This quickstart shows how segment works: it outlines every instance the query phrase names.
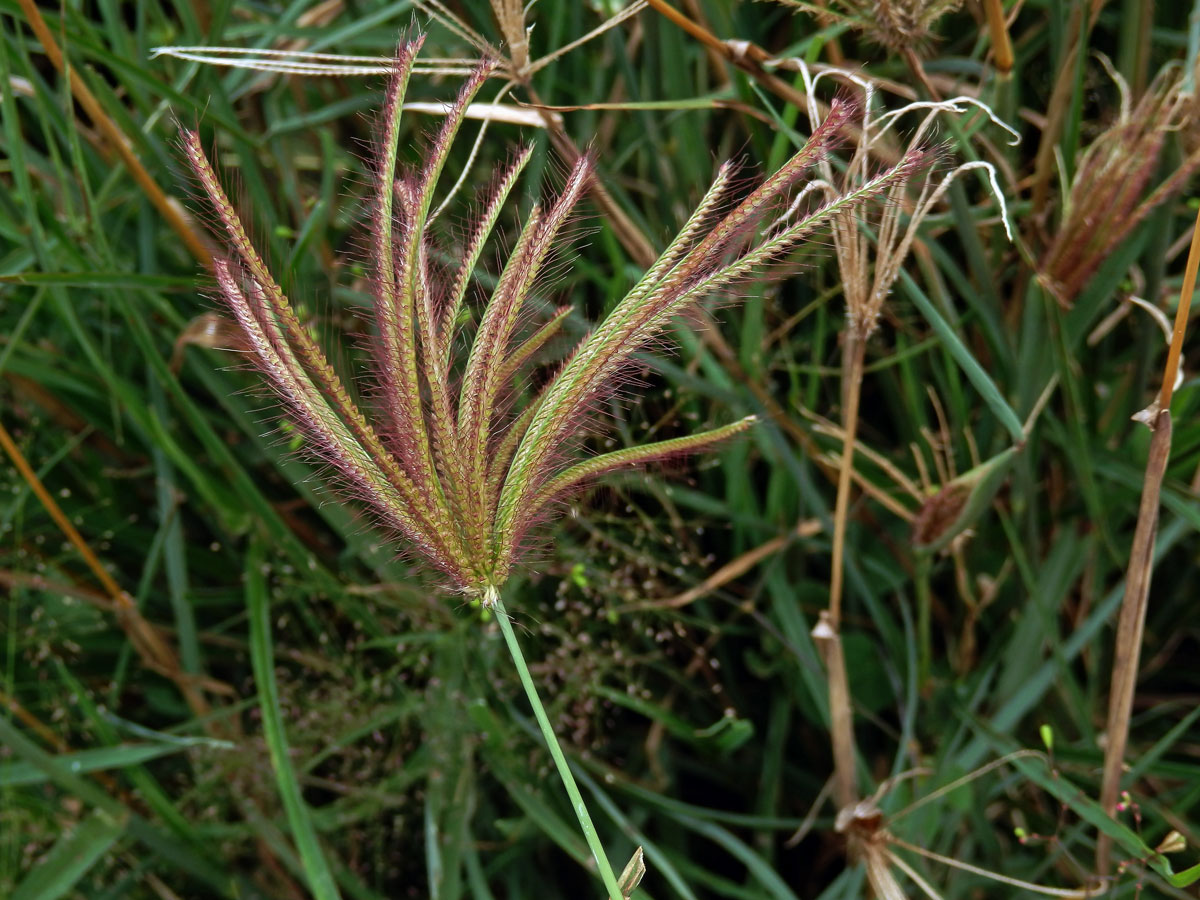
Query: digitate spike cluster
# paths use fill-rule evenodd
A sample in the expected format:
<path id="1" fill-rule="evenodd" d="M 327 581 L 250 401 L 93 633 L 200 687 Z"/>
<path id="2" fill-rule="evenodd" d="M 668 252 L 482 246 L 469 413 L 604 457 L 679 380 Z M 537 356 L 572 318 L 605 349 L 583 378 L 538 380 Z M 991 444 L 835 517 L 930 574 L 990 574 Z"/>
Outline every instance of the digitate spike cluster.
<path id="1" fill-rule="evenodd" d="M 704 432 L 578 460 L 572 455 L 573 437 L 600 399 L 610 394 L 638 350 L 705 298 L 721 293 L 783 258 L 838 216 L 888 192 L 924 162 L 919 152 L 812 211 L 761 224 L 786 204 L 804 175 L 821 159 L 854 112 L 838 102 L 799 152 L 758 188 L 735 203 L 731 197 L 734 169 L 726 163 L 686 225 L 654 265 L 576 349 L 552 379 L 514 418 L 503 415 L 500 401 L 519 369 L 560 327 L 569 311 L 561 310 L 523 342 L 516 340 L 517 326 L 532 287 L 561 241 L 562 230 L 593 176 L 593 164 L 585 157 L 574 167 L 554 202 L 532 209 L 482 313 L 465 363 L 455 365 L 456 331 L 481 255 L 531 151 L 525 148 L 494 178 L 491 193 L 462 246 L 450 256 L 462 262 L 450 278 L 435 278 L 430 220 L 431 200 L 468 106 L 494 68 L 485 63 L 466 81 L 418 171 L 401 171 L 397 163 L 399 121 L 412 65 L 421 44 L 419 37 L 399 47 L 383 114 L 375 169 L 370 250 L 374 285 L 373 405 L 360 409 L 258 255 L 193 131 L 182 132 L 184 150 L 229 251 L 213 265 L 218 288 L 243 331 L 253 357 L 303 432 L 307 450 L 335 470 L 339 489 L 366 505 L 384 529 L 405 539 L 459 588 L 490 602 L 508 576 L 530 527 L 554 501 L 603 473 L 705 448 L 750 427 L 752 417 Z"/>

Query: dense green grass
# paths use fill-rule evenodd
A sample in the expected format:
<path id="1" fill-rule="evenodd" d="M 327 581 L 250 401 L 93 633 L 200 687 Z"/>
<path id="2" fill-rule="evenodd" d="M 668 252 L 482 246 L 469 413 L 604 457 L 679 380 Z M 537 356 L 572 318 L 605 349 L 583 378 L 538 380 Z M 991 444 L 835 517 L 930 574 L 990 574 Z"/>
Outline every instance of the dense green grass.
<path id="1" fill-rule="evenodd" d="M 0 721 L 0 897 L 576 898 L 603 894 L 494 622 L 380 540 L 329 492 L 236 355 L 184 338 L 215 308 L 210 280 L 56 73 L 15 0 L 0 1 L 0 420 L 64 513 L 142 615 L 121 614 L 17 468 L 0 467 L 0 581 L 10 598 L 0 617 L 0 687 L 12 713 Z M 1012 446 L 1010 422 L 1024 422 L 1050 390 L 1004 485 L 955 553 L 921 560 L 903 519 L 864 492 L 850 504 L 843 630 L 864 786 L 921 767 L 880 801 L 888 814 L 1016 748 L 1044 749 L 1039 726 L 1053 733 L 1052 763 L 998 768 L 896 820 L 892 832 L 908 843 L 1028 882 L 1076 888 L 1091 871 L 1114 628 L 1137 510 L 1149 432 L 1129 418 L 1153 399 L 1166 353 L 1159 325 L 1125 300 L 1132 291 L 1173 315 L 1195 208 L 1186 190 L 1134 224 L 1077 296 L 1059 304 L 1038 279 L 1084 150 L 1115 122 L 1119 93 L 1092 50 L 1106 53 L 1134 87 L 1172 60 L 1191 67 L 1185 4 L 1163 4 L 1150 22 L 1136 0 L 1106 4 L 1074 64 L 1068 50 L 1081 29 L 1069 0 L 1029 0 L 1013 22 L 1013 78 L 997 77 L 975 3 L 940 20 L 923 65 L 939 91 L 983 96 L 1024 134 L 1018 148 L 979 116 L 942 120 L 946 157 L 997 161 L 1018 241 L 1008 243 L 982 177 L 964 176 L 927 223 L 867 352 L 856 471 L 913 513 L 917 508 L 888 469 L 934 484 Z M 825 669 L 809 634 L 828 598 L 837 441 L 814 417 L 840 420 L 843 298 L 828 242 L 814 244 L 798 274 L 754 288 L 680 332 L 678 353 L 647 355 L 641 381 L 610 406 L 619 447 L 762 414 L 753 435 L 668 470 L 613 477 L 574 502 L 517 572 L 504 597 L 610 856 L 619 868 L 641 844 L 649 867 L 639 898 L 852 898 L 867 894 L 862 867 L 846 864 L 830 803 L 804 822 L 832 772 Z M 408 4 L 358 0 L 315 25 L 302 5 L 101 2 L 44 11 L 67 59 L 162 191 L 188 195 L 173 120 L 196 125 L 240 190 L 243 209 L 284 286 L 347 370 L 361 359 L 365 159 L 382 78 L 286 79 L 149 56 L 155 45 L 220 44 L 386 55 L 413 22 L 430 32 L 423 56 L 474 58 L 465 41 Z M 566 133 L 594 151 L 612 198 L 656 249 L 666 245 L 726 157 L 769 172 L 789 155 L 805 116 L 650 8 L 534 75 L 544 104 L 619 103 L 621 108 L 562 112 Z M 1126 779 L 1139 813 L 1122 819 L 1152 847 L 1174 828 L 1196 845 L 1200 786 L 1196 598 L 1200 395 L 1185 351 Z M 829 61 L 829 38 L 872 75 L 922 89 L 905 61 L 845 26 L 822 27 L 773 3 L 678 3 L 718 37 L 752 40 L 774 54 Z M 541 299 L 575 306 L 566 334 L 576 339 L 631 287 L 641 269 L 606 216 L 593 204 Z M 493 124 L 461 198 L 522 138 L 538 145 L 516 206 L 524 211 L 565 168 L 541 131 Z M 530 13 L 535 58 L 588 32 L 617 4 L 543 0 Z M 946 898 L 1019 895 L 1019 890 L 897 850 Z M 1117 178 L 1148 173 L 1147 194 L 1197 148 L 1195 118 Z M 666 605 L 736 559 L 812 520 L 815 525 L 693 603 Z M 1041 201 L 1033 185 L 1041 128 L 1060 72 L 1068 90 Z M 1126 841 L 1114 853 L 1134 865 L 1116 881 L 1121 895 L 1188 896 L 1142 870 Z M 193 683 L 149 665 L 136 623 L 152 623 Z M 473 0 L 453 8 L 493 42 L 501 41 L 487 4 Z M 448 99 L 458 79 L 414 76 L 411 99 Z M 414 159 L 433 118 L 406 117 L 401 152 Z M 1096 327 L 1124 304 L 1129 313 L 1102 333 Z M 456 147 L 451 172 L 465 164 L 469 138 Z"/>

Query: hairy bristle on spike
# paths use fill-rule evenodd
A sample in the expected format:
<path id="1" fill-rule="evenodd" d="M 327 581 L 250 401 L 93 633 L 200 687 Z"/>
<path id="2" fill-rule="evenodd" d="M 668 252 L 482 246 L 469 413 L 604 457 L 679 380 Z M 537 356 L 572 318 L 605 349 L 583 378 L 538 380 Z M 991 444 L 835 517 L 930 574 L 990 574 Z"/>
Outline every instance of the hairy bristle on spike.
<path id="1" fill-rule="evenodd" d="M 510 165 L 495 175 L 489 197 L 464 249 L 462 261 L 449 292 L 441 332 L 442 337 L 441 352 L 443 359 L 448 359 L 455 325 L 469 284 L 487 241 L 490 237 L 510 193 L 520 175 L 532 156 L 533 146 L 526 146 L 516 156 Z"/>

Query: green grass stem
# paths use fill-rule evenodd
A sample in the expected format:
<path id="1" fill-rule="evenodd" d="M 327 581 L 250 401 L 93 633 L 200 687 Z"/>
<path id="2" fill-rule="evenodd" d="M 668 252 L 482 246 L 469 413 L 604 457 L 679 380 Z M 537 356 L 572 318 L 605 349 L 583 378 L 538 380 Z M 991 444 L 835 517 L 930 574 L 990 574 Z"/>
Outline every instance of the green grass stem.
<path id="1" fill-rule="evenodd" d="M 611 866 L 600 841 L 591 817 L 536 688 L 502 599 L 496 595 L 492 608 L 519 677 L 570 801 L 585 839 L 596 863 L 601 878 L 611 900 L 624 900 L 615 872 Z"/>

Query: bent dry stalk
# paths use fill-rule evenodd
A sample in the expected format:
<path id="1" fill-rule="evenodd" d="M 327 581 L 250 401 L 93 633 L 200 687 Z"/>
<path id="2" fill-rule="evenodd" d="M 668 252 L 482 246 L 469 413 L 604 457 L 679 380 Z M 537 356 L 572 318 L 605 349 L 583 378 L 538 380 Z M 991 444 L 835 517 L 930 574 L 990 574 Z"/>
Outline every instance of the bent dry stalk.
<path id="1" fill-rule="evenodd" d="M 803 213 L 788 207 L 800 184 L 853 114 L 849 105 L 837 102 L 800 151 L 755 190 L 734 202 L 732 165 L 726 163 L 681 232 L 603 322 L 584 338 L 550 382 L 513 417 L 502 412 L 520 363 L 533 355 L 567 318 L 564 309 L 522 342 L 517 331 L 534 285 L 558 247 L 564 226 L 595 172 L 587 156 L 574 165 L 558 197 L 531 210 L 481 315 L 466 360 L 454 359 L 458 328 L 482 255 L 510 194 L 532 153 L 524 147 L 497 174 L 463 245 L 445 256 L 463 261 L 447 279 L 431 263 L 436 247 L 430 224 L 433 195 L 468 105 L 484 85 L 495 65 L 480 64 L 452 103 L 420 169 L 402 169 L 397 162 L 400 113 L 421 38 L 399 47 L 380 122 L 369 240 L 375 333 L 368 376 L 378 399 L 369 407 L 358 405 L 253 246 L 193 130 L 182 131 L 182 146 L 227 249 L 212 265 L 217 285 L 245 337 L 251 355 L 304 437 L 304 448 L 333 471 L 336 488 L 370 512 L 379 528 L 412 548 L 456 588 L 500 613 L 502 629 L 611 897 L 621 896 L 505 617 L 500 592 L 534 523 L 546 517 L 555 502 L 601 474 L 707 448 L 751 427 L 753 416 L 712 430 L 577 460 L 571 457 L 578 430 L 628 369 L 634 354 L 705 298 L 724 293 L 786 256 L 834 219 L 889 191 L 923 164 L 925 154 L 910 152 L 899 164 Z"/>

